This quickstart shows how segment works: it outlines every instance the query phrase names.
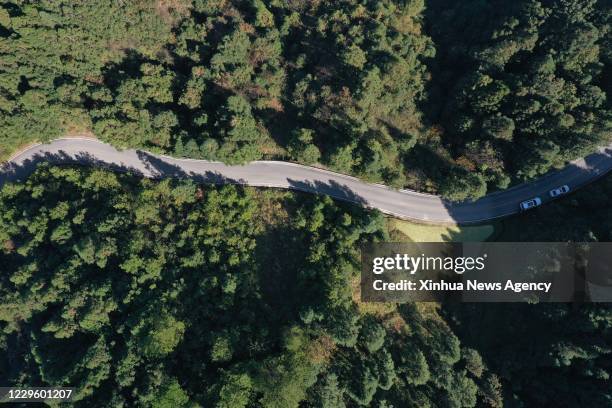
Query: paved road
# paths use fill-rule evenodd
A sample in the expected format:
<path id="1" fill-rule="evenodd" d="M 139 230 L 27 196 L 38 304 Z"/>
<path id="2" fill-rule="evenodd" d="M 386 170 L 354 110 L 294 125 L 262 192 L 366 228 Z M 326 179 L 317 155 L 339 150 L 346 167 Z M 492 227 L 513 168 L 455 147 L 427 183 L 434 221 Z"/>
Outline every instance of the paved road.
<path id="1" fill-rule="evenodd" d="M 133 171 L 147 177 L 182 177 L 191 178 L 201 182 L 221 184 L 227 183 L 246 184 L 251 186 L 287 188 L 309 192 L 329 195 L 335 198 L 353 202 L 402 218 L 440 224 L 470 224 L 518 213 L 520 202 L 538 195 L 545 202 L 549 200 L 548 191 L 566 183 L 573 191 L 612 170 L 612 145 L 601 149 L 597 153 L 571 163 L 561 170 L 547 175 L 533 182 L 520 185 L 503 191 L 490 194 L 474 202 L 450 203 L 436 196 L 405 190 L 396 190 L 382 185 L 366 183 L 352 177 L 311 167 L 277 161 L 259 161 L 240 166 L 231 166 L 216 162 L 173 158 L 135 150 L 118 151 L 112 146 L 88 138 L 63 138 L 47 144 L 32 146 L 12 158 L 0 171 L 0 187 L 6 180 L 17 181 L 28 175 L 42 161 L 57 163 L 74 163 L 107 166 L 119 171 Z"/>

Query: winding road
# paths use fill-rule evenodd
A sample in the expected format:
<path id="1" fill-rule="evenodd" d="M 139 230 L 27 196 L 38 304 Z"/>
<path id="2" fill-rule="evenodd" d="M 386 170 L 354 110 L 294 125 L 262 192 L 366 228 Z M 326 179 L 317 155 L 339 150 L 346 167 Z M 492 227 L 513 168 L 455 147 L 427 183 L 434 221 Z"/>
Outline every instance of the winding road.
<path id="1" fill-rule="evenodd" d="M 241 184 L 253 186 L 285 188 L 326 195 L 376 209 L 396 217 L 436 224 L 470 224 L 510 215 L 519 212 L 519 202 L 538 196 L 545 202 L 550 200 L 548 191 L 565 183 L 575 190 L 612 170 L 612 145 L 602 148 L 596 153 L 570 163 L 562 169 L 548 174 L 534 181 L 493 193 L 473 202 L 451 203 L 437 196 L 408 190 L 397 190 L 383 185 L 367 183 L 353 177 L 317 168 L 279 161 L 258 161 L 243 165 L 228 165 L 218 162 L 175 158 L 132 149 L 120 151 L 109 145 L 90 138 L 73 137 L 57 139 L 49 143 L 31 146 L 12 157 L 0 170 L 0 187 L 7 181 L 19 181 L 31 173 L 39 162 L 47 161 L 52 163 L 94 165 L 110 168 L 117 171 L 130 171 L 151 178 L 176 177 L 190 178 L 203 183 L 226 184 Z"/>

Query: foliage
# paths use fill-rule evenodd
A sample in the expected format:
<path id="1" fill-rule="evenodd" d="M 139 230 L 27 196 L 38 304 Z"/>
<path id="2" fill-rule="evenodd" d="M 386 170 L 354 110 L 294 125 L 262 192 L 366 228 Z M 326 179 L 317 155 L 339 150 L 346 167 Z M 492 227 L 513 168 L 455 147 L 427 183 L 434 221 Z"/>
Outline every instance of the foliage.
<path id="1" fill-rule="evenodd" d="M 124 58 L 128 49 L 137 49 L 143 56 L 154 57 L 160 50 L 160 45 L 171 39 L 171 27 L 156 11 L 154 2 L 53 1 L 49 0 L 34 2 L 20 0 L 0 2 L 0 52 L 3 62 L 0 72 L 0 158 L 6 157 L 15 147 L 33 140 L 47 140 L 65 133 L 84 131 L 92 126 L 83 98 L 91 84 L 104 82 L 103 72 L 106 66 L 117 63 Z M 134 126 L 137 135 L 147 131 Z M 117 119 L 123 123 L 124 117 Z M 136 138 L 135 143 L 142 141 Z"/>
<path id="2" fill-rule="evenodd" d="M 499 185 L 500 176 L 506 174 L 519 181 L 536 177 L 572 158 L 593 150 L 595 146 L 610 143 L 610 105 L 606 101 L 604 74 L 610 62 L 603 48 L 610 29 L 611 8 L 609 3 L 595 0 L 575 1 L 552 1 L 524 0 L 512 2 L 502 1 L 469 1 L 450 3 L 444 0 L 434 0 L 431 12 L 437 19 L 432 25 L 432 37 L 438 49 L 437 76 L 440 80 L 435 85 L 446 95 L 439 111 L 441 122 L 447 132 L 443 139 L 452 146 L 453 156 L 465 158 L 459 165 L 482 176 L 489 185 Z"/>
<path id="3" fill-rule="evenodd" d="M 608 406 L 612 400 L 609 377 L 612 360 L 612 309 L 609 303 L 567 304 L 550 303 L 534 305 L 501 303 L 482 307 L 471 304 L 446 305 L 445 310 L 450 321 L 455 323 L 454 330 L 467 347 L 462 350 L 466 369 L 477 377 L 483 401 L 492 406 L 501 406 L 508 401 L 525 406 L 553 406 L 570 407 L 579 405 Z M 497 240 L 512 242 L 569 242 L 610 241 L 612 237 L 612 176 L 608 176 L 556 202 L 548 203 L 545 209 L 528 212 L 503 221 L 503 233 Z M 481 373 L 483 365 L 494 372 Z"/>
<path id="4" fill-rule="evenodd" d="M 76 406 L 177 406 L 262 407 L 405 405 L 421 401 L 449 400 L 456 406 L 475 406 L 477 395 L 491 395 L 492 384 L 480 390 L 475 381 L 491 375 L 475 351 L 462 351 L 458 339 L 438 315 L 424 315 L 415 308 L 389 309 L 388 315 L 361 315 L 350 288 L 358 269 L 358 250 L 361 244 L 387 238 L 382 215 L 345 204 L 337 204 L 327 197 L 270 193 L 262 196 L 255 190 L 229 186 L 219 188 L 199 186 L 190 181 L 150 181 L 100 170 L 43 165 L 22 184 L 7 184 L 0 192 L 0 269 L 0 374 L 10 385 L 45 384 L 74 386 Z M 287 213 L 288 223 L 265 218 L 267 206 Z"/>
<path id="5" fill-rule="evenodd" d="M 18 146 L 36 139 L 45 140 L 67 133 L 89 132 L 117 146 L 141 148 L 188 157 L 238 163 L 264 158 L 289 159 L 308 164 L 317 163 L 373 181 L 436 192 L 456 201 L 477 198 L 492 189 L 506 188 L 510 183 L 534 178 L 574 157 L 584 155 L 609 142 L 611 114 L 608 101 L 610 60 L 608 49 L 610 3 L 600 0 L 523 0 L 512 2 L 498 0 L 451 2 L 445 0 L 377 1 L 373 0 L 305 1 L 247 0 L 210 1 L 198 0 L 118 2 L 92 1 L 54 1 L 28 2 L 19 0 L 0 5 L 0 49 L 4 63 L 0 71 L 0 157 L 6 157 Z"/>
<path id="6" fill-rule="evenodd" d="M 503 233 L 498 239 L 502 241 L 565 242 L 608 242 L 612 240 L 612 208 L 610 204 L 612 200 L 612 177 L 608 175 L 588 186 L 583 187 L 564 199 L 547 204 L 545 209 L 538 209 L 504 220 Z"/>

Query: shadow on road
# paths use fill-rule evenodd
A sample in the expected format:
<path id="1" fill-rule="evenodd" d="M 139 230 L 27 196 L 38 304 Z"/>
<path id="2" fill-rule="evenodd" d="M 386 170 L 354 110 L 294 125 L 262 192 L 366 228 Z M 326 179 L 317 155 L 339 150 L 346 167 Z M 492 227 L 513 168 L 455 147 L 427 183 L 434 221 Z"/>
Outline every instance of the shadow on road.
<path id="1" fill-rule="evenodd" d="M 300 191 L 318 194 L 324 194 L 340 200 L 356 203 L 366 206 L 368 203 L 366 199 L 357 194 L 347 186 L 332 180 L 328 180 L 327 182 L 317 181 L 313 182 L 297 180 L 288 178 L 289 188 Z"/>
<path id="2" fill-rule="evenodd" d="M 55 165 L 78 165 L 98 168 L 155 179 L 171 178 L 180 179 L 190 179 L 201 184 L 212 184 L 219 185 L 226 184 L 247 185 L 245 180 L 229 178 L 217 172 L 207 171 L 203 173 L 187 172 L 175 165 L 145 152 L 138 151 L 137 156 L 145 171 L 135 167 L 115 163 L 111 163 L 101 160 L 87 152 L 80 152 L 72 155 L 60 150 L 56 153 L 42 153 L 34 155 L 31 159 L 24 160 L 21 164 L 8 163 L 0 166 L 0 188 L 7 182 L 18 182 L 23 181 L 36 170 L 39 164 L 44 163 Z"/>
<path id="3" fill-rule="evenodd" d="M 449 215 L 457 224 L 466 224 L 482 222 L 519 212 L 519 204 L 523 201 L 539 196 L 544 204 L 553 200 L 549 195 L 549 191 L 565 184 L 571 188 L 570 194 L 577 190 L 581 187 L 592 182 L 605 175 L 612 170 L 612 148 L 607 148 L 603 151 L 594 153 L 584 158 L 584 164 L 569 163 L 560 170 L 553 170 L 535 180 L 526 182 L 506 189 L 494 192 L 474 201 L 452 202 L 441 200 Z M 539 211 L 536 209 L 528 211 Z"/>
<path id="4" fill-rule="evenodd" d="M 495 192 L 477 200 L 452 203 L 442 199 L 442 204 L 447 213 L 443 215 L 444 222 L 454 222 L 460 224 L 476 223 L 512 214 L 518 212 L 520 202 L 538 196 L 546 203 L 551 199 L 547 193 L 552 189 L 567 183 L 572 191 L 608 173 L 612 168 L 612 149 L 608 148 L 606 150 L 590 155 L 580 162 L 569 164 L 563 169 L 549 173 L 534 181 L 515 186 L 503 191 Z M 54 153 L 45 152 L 36 154 L 19 164 L 10 163 L 0 166 L 0 188 L 6 183 L 25 180 L 36 168 L 40 163 L 45 162 L 56 165 L 83 165 L 112 170 L 118 172 L 129 173 L 137 176 L 158 179 L 166 178 L 189 179 L 201 184 L 225 184 L 248 185 L 247 180 L 230 178 L 216 171 L 186 171 L 170 159 L 159 158 L 149 153 L 141 151 L 136 152 L 137 163 L 134 156 L 125 156 L 127 161 L 131 160 L 135 167 L 103 161 L 87 152 L 72 154 L 60 150 Z M 287 178 L 288 188 L 309 193 L 324 194 L 336 199 L 350 202 L 365 206 L 370 206 L 368 200 L 356 193 L 348 186 L 333 180 L 318 181 L 302 180 Z M 398 196 L 398 202 L 411 200 L 410 195 Z M 428 219 L 434 222 L 440 220 Z M 378 208 L 384 212 L 385 208 Z"/>
<path id="5" fill-rule="evenodd" d="M 137 155 L 140 161 L 150 174 L 148 177 L 156 179 L 170 178 L 185 179 L 190 179 L 200 184 L 211 184 L 220 185 L 225 184 L 248 185 L 247 181 L 242 179 L 235 179 L 227 177 L 218 172 L 208 171 L 203 173 L 187 172 L 177 165 L 173 164 L 146 152 L 141 151 L 137 151 Z"/>

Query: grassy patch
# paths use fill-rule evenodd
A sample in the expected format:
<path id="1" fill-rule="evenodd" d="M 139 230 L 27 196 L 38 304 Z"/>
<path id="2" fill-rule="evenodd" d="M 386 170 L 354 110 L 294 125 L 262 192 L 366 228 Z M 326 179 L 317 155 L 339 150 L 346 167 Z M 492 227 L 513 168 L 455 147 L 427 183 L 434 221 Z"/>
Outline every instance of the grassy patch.
<path id="1" fill-rule="evenodd" d="M 360 314 L 364 315 L 369 314 L 382 318 L 396 312 L 396 303 L 378 302 L 361 302 L 361 296 L 360 275 L 355 275 L 351 280 L 352 298 L 359 310 Z"/>
<path id="2" fill-rule="evenodd" d="M 397 219 L 389 218 L 387 224 L 390 236 L 393 241 L 400 242 L 479 242 L 487 240 L 494 235 L 498 226 L 494 223 L 472 226 L 443 226 L 420 224 Z"/>

